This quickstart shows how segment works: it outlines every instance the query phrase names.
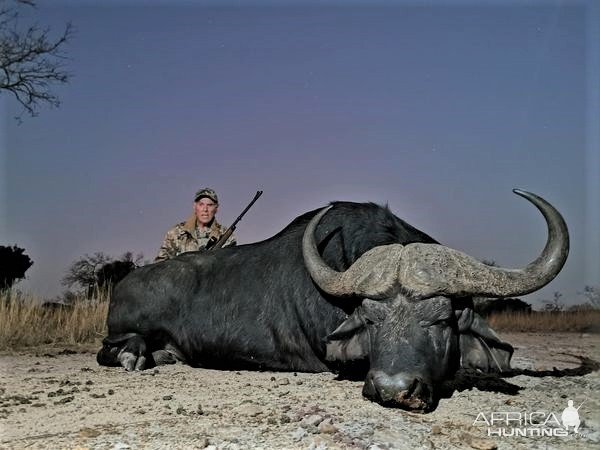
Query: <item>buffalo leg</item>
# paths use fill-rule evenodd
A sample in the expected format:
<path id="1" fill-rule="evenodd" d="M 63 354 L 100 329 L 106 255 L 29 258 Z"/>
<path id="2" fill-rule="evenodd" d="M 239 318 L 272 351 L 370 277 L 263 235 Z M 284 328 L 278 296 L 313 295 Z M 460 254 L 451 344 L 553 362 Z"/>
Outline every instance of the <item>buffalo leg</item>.
<path id="1" fill-rule="evenodd" d="M 142 370 L 147 367 L 146 360 L 147 348 L 144 340 L 141 336 L 137 335 L 127 340 L 127 341 L 122 350 L 118 353 L 117 358 L 121 364 L 127 371 Z"/>
<path id="2" fill-rule="evenodd" d="M 186 360 L 182 353 L 177 346 L 169 342 L 167 342 L 162 349 L 154 350 L 152 353 L 152 357 L 154 361 L 155 365 L 176 364 L 178 361 L 185 362 Z"/>
<path id="3" fill-rule="evenodd" d="M 118 355 L 121 349 L 119 346 L 113 345 L 105 342 L 102 347 L 97 354 L 97 361 L 99 365 L 106 366 L 120 366 L 121 364 L 118 359 Z"/>
<path id="4" fill-rule="evenodd" d="M 100 365 L 111 366 L 123 366 L 127 371 L 142 370 L 154 365 L 152 355 L 147 361 L 148 350 L 145 342 L 142 336 L 133 333 L 113 339 L 107 338 L 104 340 L 102 349 L 97 353 L 97 361 Z"/>

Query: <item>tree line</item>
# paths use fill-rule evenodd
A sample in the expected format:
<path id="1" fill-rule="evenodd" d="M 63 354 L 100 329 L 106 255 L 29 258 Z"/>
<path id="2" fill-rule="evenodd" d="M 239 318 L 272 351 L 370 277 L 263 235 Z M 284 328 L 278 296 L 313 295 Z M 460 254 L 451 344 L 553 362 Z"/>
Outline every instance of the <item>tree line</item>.
<path id="1" fill-rule="evenodd" d="M 111 288 L 129 273 L 139 267 L 148 263 L 141 253 L 137 254 L 128 251 L 115 258 L 103 252 L 96 252 L 92 254 L 86 254 L 73 262 L 68 268 L 61 281 L 62 285 L 70 289 L 76 289 L 64 293 L 62 298 L 53 300 L 67 303 L 71 303 L 77 299 L 92 299 L 100 291 L 109 292 Z M 16 245 L 10 246 L 0 246 L 0 290 L 9 289 L 25 277 L 26 272 L 35 262 L 26 254 L 24 249 Z M 567 307 L 562 301 L 562 293 L 554 292 L 552 300 L 542 300 L 543 310 L 549 312 L 558 312 L 576 309 L 600 309 L 600 286 L 586 286 L 578 294 L 585 299 L 584 304 Z M 519 299 L 504 299 L 518 303 L 527 305 Z M 493 261 L 484 261 L 489 265 L 494 265 Z"/>
<path id="2" fill-rule="evenodd" d="M 78 299 L 91 299 L 100 291 L 108 292 L 117 283 L 132 271 L 146 263 L 141 253 L 136 255 L 129 251 L 116 258 L 101 252 L 97 252 L 90 255 L 86 254 L 72 263 L 68 268 L 61 282 L 63 286 L 73 290 L 66 291 L 61 298 L 53 300 L 63 303 L 70 303 Z M 9 289 L 26 277 L 27 270 L 35 263 L 25 252 L 23 248 L 14 245 L 12 246 L 0 246 L 0 290 Z"/>

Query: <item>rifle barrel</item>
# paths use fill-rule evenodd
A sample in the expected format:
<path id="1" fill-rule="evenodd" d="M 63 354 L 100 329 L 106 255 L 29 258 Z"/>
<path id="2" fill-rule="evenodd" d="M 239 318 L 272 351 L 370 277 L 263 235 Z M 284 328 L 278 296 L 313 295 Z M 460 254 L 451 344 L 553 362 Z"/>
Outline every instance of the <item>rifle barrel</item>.
<path id="1" fill-rule="evenodd" d="M 231 227 L 234 227 L 237 222 L 239 222 L 245 214 L 252 206 L 261 195 L 262 195 L 263 191 L 257 191 L 257 192 L 252 200 L 246 207 L 234 222 Z"/>
<path id="2" fill-rule="evenodd" d="M 218 248 L 222 247 L 225 242 L 231 235 L 236 228 L 237 223 L 239 222 L 246 213 L 252 206 L 261 195 L 262 195 L 263 191 L 257 191 L 257 192 L 252 200 L 232 224 L 225 232 L 217 242 L 210 246 L 210 240 L 207 244 L 207 249 Z"/>

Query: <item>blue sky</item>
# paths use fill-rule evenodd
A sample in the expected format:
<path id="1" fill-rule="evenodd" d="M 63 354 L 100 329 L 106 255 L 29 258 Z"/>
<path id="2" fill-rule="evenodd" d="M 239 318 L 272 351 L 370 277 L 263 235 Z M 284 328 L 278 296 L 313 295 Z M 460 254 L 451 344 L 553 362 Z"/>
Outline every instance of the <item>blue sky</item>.
<path id="1" fill-rule="evenodd" d="M 600 208 L 598 128 L 599 66 L 599 9 L 588 2 L 428 2 L 426 7 L 406 2 L 257 2 L 41 1 L 28 17 L 58 32 L 70 20 L 78 30 L 67 48 L 72 82 L 55 90 L 63 100 L 59 109 L 42 109 L 38 117 L 15 121 L 20 106 L 4 94 L 0 95 L 2 114 L 0 168 L 0 245 L 22 245 L 35 262 L 20 286 L 41 296 L 55 296 L 64 289 L 59 283 L 70 263 L 84 254 L 100 251 L 116 256 L 130 250 L 152 260 L 167 229 L 190 215 L 194 191 L 207 185 L 216 189 L 222 199 L 218 219 L 228 225 L 260 188 L 265 193 L 237 228 L 238 243 L 248 243 L 270 237 L 301 213 L 337 200 L 386 202 L 397 215 L 447 245 L 507 267 L 523 266 L 536 257 L 545 243 L 545 225 L 538 211 L 510 191 L 516 186 L 544 196 L 562 212 L 571 231 L 572 251 L 563 272 L 546 289 L 525 298 L 534 303 L 560 290 L 568 304 L 584 300 L 576 295 L 586 284 L 600 285 Z"/>

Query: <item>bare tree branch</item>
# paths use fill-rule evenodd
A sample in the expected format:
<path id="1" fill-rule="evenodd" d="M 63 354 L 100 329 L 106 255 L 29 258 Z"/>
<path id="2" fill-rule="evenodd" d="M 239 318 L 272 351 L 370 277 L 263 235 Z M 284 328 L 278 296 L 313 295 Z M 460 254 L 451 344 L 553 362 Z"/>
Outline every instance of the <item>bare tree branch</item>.
<path id="1" fill-rule="evenodd" d="M 544 305 L 544 310 L 550 312 L 557 313 L 562 311 L 565 309 L 565 305 L 562 303 L 561 298 L 563 296 L 559 291 L 555 291 L 553 295 L 553 299 L 549 301 L 545 300 L 543 301 Z"/>
<path id="2" fill-rule="evenodd" d="M 97 252 L 91 255 L 87 254 L 72 263 L 62 280 L 62 284 L 67 287 L 80 286 L 79 294 L 84 294 L 87 299 L 91 299 L 100 290 L 105 290 L 109 289 L 129 273 L 143 264 L 143 254 L 139 253 L 135 256 L 133 252 L 128 251 L 123 254 L 120 259 L 115 259 L 108 255 L 102 252 Z"/>
<path id="3" fill-rule="evenodd" d="M 102 252 L 97 252 L 92 255 L 85 254 L 83 257 L 75 261 L 69 268 L 62 281 L 63 286 L 71 287 L 74 285 L 78 285 L 82 288 L 88 290 L 92 288 L 96 282 L 96 274 L 98 269 L 103 265 L 113 261 L 113 258 Z"/>
<path id="4" fill-rule="evenodd" d="M 31 0 L 0 0 L 0 94 L 5 91 L 12 94 L 30 116 L 36 116 L 39 108 L 43 103 L 53 107 L 60 106 L 60 100 L 49 88 L 55 84 L 64 84 L 69 81 L 70 75 L 64 68 L 65 55 L 62 50 L 64 46 L 71 38 L 74 32 L 73 24 L 67 23 L 63 32 L 53 40 L 50 36 L 50 30 L 33 25 L 25 29 L 21 29 L 19 25 L 19 18 L 18 5 L 24 5 L 35 8 L 35 2 Z"/>
<path id="5" fill-rule="evenodd" d="M 589 305 L 593 308 L 600 309 L 600 286 L 596 286 L 586 285 L 583 291 L 577 294 L 582 295 L 588 300 Z"/>

